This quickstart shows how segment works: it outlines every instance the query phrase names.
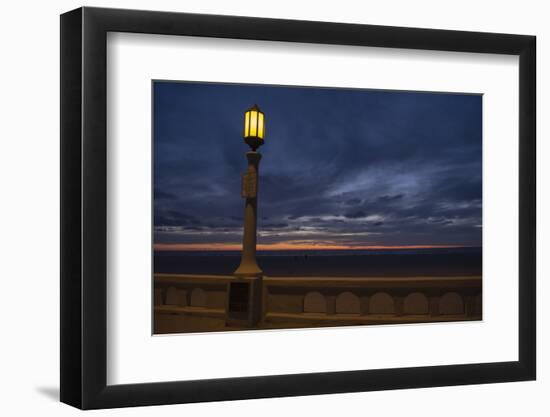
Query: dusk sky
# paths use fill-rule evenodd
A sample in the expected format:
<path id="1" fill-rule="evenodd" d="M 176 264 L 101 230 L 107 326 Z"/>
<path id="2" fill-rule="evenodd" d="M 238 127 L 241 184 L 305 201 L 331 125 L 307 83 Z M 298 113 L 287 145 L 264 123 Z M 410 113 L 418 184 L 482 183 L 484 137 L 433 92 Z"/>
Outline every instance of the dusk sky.
<path id="1" fill-rule="evenodd" d="M 154 82 L 154 240 L 156 249 L 241 249 L 244 202 L 240 195 L 241 175 L 246 169 L 246 145 L 242 137 L 244 112 L 256 103 L 265 114 L 266 122 L 265 144 L 258 150 L 262 155 L 258 196 L 258 249 L 349 248 L 420 246 L 482 246 L 482 96 L 473 95 L 345 89 L 266 86 L 260 85 Z"/>

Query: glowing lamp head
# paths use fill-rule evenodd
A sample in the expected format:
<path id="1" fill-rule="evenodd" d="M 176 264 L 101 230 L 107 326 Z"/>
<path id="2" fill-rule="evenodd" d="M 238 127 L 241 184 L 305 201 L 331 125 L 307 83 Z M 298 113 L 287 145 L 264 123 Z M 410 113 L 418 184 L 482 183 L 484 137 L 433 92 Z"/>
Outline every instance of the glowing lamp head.
<path id="1" fill-rule="evenodd" d="M 265 122 L 264 113 L 260 111 L 259 107 L 255 105 L 245 112 L 244 129 L 244 140 L 252 149 L 254 151 L 260 146 L 264 144 L 265 126 Z"/>

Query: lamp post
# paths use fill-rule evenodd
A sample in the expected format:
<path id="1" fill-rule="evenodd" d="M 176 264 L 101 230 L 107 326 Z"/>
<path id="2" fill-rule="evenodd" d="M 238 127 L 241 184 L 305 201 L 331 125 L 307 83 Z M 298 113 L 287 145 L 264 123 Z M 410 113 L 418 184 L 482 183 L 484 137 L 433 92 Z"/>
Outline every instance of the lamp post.
<path id="1" fill-rule="evenodd" d="M 257 105 L 255 105 L 245 112 L 244 125 L 244 140 L 252 149 L 246 153 L 248 164 L 247 171 L 242 175 L 241 195 L 245 200 L 243 239 L 241 261 L 239 266 L 234 273 L 235 278 L 230 284 L 228 290 L 227 317 L 226 324 L 230 326 L 243 326 L 252 327 L 262 320 L 262 277 L 263 273 L 256 262 L 257 205 L 258 171 L 261 155 L 255 150 L 264 143 L 265 125 L 264 113 L 261 112 Z"/>
<path id="2" fill-rule="evenodd" d="M 251 149 L 246 155 L 248 162 L 247 172 L 242 177 L 241 195 L 245 200 L 243 239 L 243 244 L 241 261 L 240 265 L 234 273 L 235 276 L 244 277 L 261 277 L 262 271 L 257 264 L 256 257 L 257 213 L 257 201 L 258 173 L 259 165 L 262 155 L 255 150 L 264 143 L 265 125 L 264 113 L 255 105 L 251 108 L 245 112 L 244 129 L 244 139 Z"/>

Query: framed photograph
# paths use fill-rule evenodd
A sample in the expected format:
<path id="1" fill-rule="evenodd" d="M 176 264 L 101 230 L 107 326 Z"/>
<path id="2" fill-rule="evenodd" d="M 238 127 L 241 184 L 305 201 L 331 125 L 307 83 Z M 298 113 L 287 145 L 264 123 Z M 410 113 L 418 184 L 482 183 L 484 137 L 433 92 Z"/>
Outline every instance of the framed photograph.
<path id="1" fill-rule="evenodd" d="M 83 7 L 61 15 L 61 402 L 86 409 L 532 380 L 536 376 L 535 175 L 535 37 L 531 36 Z"/>

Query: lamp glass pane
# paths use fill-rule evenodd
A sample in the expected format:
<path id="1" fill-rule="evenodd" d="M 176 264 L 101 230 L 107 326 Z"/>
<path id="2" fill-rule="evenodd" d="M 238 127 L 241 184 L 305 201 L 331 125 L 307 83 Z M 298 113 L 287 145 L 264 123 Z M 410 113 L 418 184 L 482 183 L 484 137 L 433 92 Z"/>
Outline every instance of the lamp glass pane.
<path id="1" fill-rule="evenodd" d="M 262 139 L 263 139 L 264 135 L 264 114 L 260 112 L 258 116 L 259 117 L 258 122 L 258 137 Z"/>
<path id="2" fill-rule="evenodd" d="M 248 137 L 249 135 L 250 117 L 250 112 L 246 112 L 245 115 L 245 120 L 244 133 L 244 137 Z"/>
<path id="3" fill-rule="evenodd" d="M 249 136 L 253 137 L 257 136 L 257 128 L 258 112 L 256 111 L 251 111 L 250 120 L 250 129 Z"/>

